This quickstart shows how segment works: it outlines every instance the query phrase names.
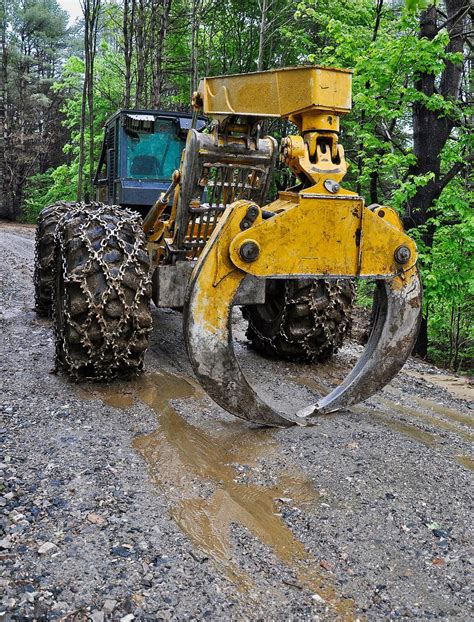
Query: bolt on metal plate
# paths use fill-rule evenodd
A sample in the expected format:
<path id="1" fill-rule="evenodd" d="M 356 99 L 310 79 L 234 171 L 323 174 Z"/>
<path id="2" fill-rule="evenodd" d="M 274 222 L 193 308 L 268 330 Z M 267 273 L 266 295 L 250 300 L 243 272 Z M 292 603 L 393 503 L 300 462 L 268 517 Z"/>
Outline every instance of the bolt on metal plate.
<path id="1" fill-rule="evenodd" d="M 338 192 L 340 189 L 340 184 L 331 179 L 326 179 L 323 183 L 324 186 L 327 191 L 334 194 Z"/>

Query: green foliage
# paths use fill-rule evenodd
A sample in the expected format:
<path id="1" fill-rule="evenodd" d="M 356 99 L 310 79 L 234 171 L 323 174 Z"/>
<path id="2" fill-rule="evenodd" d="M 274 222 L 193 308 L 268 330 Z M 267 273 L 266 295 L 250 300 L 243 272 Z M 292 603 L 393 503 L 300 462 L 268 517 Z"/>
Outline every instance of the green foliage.
<path id="1" fill-rule="evenodd" d="M 1 207 L 3 216 L 20 218 L 25 199 L 24 195 L 27 178 L 59 164 L 62 156 L 61 149 L 60 98 L 51 87 L 60 72 L 61 60 L 66 51 L 68 37 L 66 12 L 60 9 L 57 0 L 10 0 L 2 3 L 2 27 L 4 31 L 4 46 L 1 71 L 2 107 L 5 117 L 2 133 L 2 147 L 7 164 L 2 171 L 3 182 Z"/>
<path id="2" fill-rule="evenodd" d="M 42 174 L 37 174 L 29 178 L 26 190 L 27 197 L 25 202 L 24 219 L 27 222 L 34 223 L 43 208 L 60 200 L 69 201 L 75 201 L 77 182 L 77 164 L 69 165 L 63 164 Z"/>
<path id="3" fill-rule="evenodd" d="M 442 152 L 442 170 L 446 171 L 472 153 L 472 134 L 466 124 L 469 113 L 462 102 L 444 98 L 436 89 L 429 97 L 415 89 L 415 78 L 420 73 L 432 74 L 437 79 L 448 62 L 460 63 L 463 55 L 445 50 L 450 40 L 446 30 L 441 30 L 431 41 L 419 38 L 416 12 L 427 7 L 428 3 L 407 2 L 407 12 L 393 3 L 384 3 L 378 31 L 374 31 L 376 2 L 361 0 L 354 2 L 315 2 L 306 0 L 298 4 L 297 15 L 300 20 L 311 20 L 316 36 L 306 42 L 306 59 L 311 62 L 353 68 L 353 111 L 343 122 L 343 140 L 348 158 L 352 166 L 346 179 L 353 188 L 374 202 L 391 204 L 402 215 L 409 200 L 415 196 L 417 190 L 436 180 L 435 170 L 419 175 L 412 175 L 409 168 L 416 162 L 411 139 L 413 106 L 421 104 L 441 117 L 455 118 L 459 127 Z M 473 323 L 472 300 L 473 279 L 472 268 L 472 196 L 469 197 L 467 180 L 458 175 L 446 186 L 437 202 L 432 207 L 430 220 L 424 226 L 410 231 L 418 242 L 425 295 L 425 309 L 429 310 L 430 356 L 435 362 L 455 368 L 467 369 L 472 363 Z M 367 305 L 367 285 L 358 289 L 358 304 Z M 422 240 L 429 230 L 434 232 L 433 247 L 427 248 Z"/>
<path id="4" fill-rule="evenodd" d="M 474 350 L 474 218 L 472 212 L 472 206 L 474 202 L 474 192 L 469 190 L 468 180 L 460 176 L 448 185 L 436 205 L 436 215 L 427 223 L 436 227 L 435 238 L 432 251 L 424 263 L 423 278 L 425 289 L 425 303 L 429 309 L 430 357 L 440 365 L 473 372 Z"/>
<path id="5" fill-rule="evenodd" d="M 422 10 L 428 7 L 429 3 L 429 0 L 405 0 L 406 7 L 408 12 L 410 13 L 414 13 L 418 10 Z"/>
<path id="6" fill-rule="evenodd" d="M 364 309 L 369 310 L 372 308 L 373 302 L 373 297 L 376 285 L 374 281 L 369 280 L 365 279 L 359 279 L 356 284 L 356 290 L 355 305 Z"/>
<path id="7" fill-rule="evenodd" d="M 79 142 L 82 83 L 84 68 L 84 60 L 72 55 L 65 63 L 61 81 L 54 84 L 53 89 L 65 96 L 62 111 L 64 118 L 63 123 L 70 133 L 70 138 L 63 149 L 69 163 L 65 163 L 40 175 L 36 175 L 30 178 L 26 189 L 25 210 L 25 219 L 29 222 L 34 222 L 42 208 L 58 200 L 76 200 L 79 159 Z M 106 42 L 101 43 L 101 54 L 96 61 L 96 81 L 94 87 L 95 98 L 94 135 L 95 165 L 98 159 L 102 142 L 104 125 L 107 118 L 121 106 L 122 84 L 117 78 L 117 67 L 120 67 L 121 59 L 117 53 L 112 51 Z M 91 171 L 89 160 L 89 154 L 86 149 L 85 160 L 85 168 L 89 181 L 86 190 L 92 198 L 95 192 L 90 182 L 95 173 L 94 164 Z M 89 142 L 89 127 L 85 131 L 85 143 Z"/>

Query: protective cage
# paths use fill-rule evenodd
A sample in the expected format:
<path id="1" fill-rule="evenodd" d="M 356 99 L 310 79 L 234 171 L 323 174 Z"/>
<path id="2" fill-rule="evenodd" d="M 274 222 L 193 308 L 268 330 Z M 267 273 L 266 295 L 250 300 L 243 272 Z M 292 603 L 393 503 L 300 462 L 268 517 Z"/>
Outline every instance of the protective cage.
<path id="1" fill-rule="evenodd" d="M 225 209 L 234 202 L 241 199 L 250 200 L 262 205 L 268 192 L 271 176 L 277 153 L 277 144 L 273 138 L 267 137 L 262 139 L 244 138 L 238 141 L 229 141 L 223 149 L 212 134 L 203 134 L 191 129 L 189 134 L 181 174 L 182 183 L 180 190 L 175 232 L 173 243 L 167 248 L 172 264 L 181 259 L 196 259 L 208 241 Z"/>

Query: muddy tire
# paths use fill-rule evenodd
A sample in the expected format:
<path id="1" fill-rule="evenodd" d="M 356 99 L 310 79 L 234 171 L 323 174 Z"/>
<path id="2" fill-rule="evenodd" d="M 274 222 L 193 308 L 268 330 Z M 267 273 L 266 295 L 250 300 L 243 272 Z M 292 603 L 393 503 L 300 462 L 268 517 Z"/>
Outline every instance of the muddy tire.
<path id="1" fill-rule="evenodd" d="M 42 317 L 46 317 L 51 316 L 52 308 L 52 297 L 54 286 L 55 263 L 54 254 L 54 237 L 57 225 L 61 217 L 66 213 L 80 206 L 79 204 L 60 201 L 45 208 L 41 211 L 37 221 L 35 245 L 34 285 L 35 293 L 35 308 L 38 315 Z"/>
<path id="2" fill-rule="evenodd" d="M 56 345 L 56 367 L 61 368 L 75 380 L 87 379 L 100 380 L 129 376 L 141 370 L 152 324 L 149 304 L 151 296 L 150 266 L 140 216 L 122 208 L 92 203 L 63 216 L 57 228 L 55 242 L 55 257 L 56 267 L 53 311 Z"/>
<path id="3" fill-rule="evenodd" d="M 321 279 L 291 280 L 267 280 L 266 303 L 261 305 L 250 305 L 243 308 L 243 315 L 249 322 L 246 335 L 255 349 L 268 356 L 299 362 L 324 361 L 337 351 L 350 328 L 351 322 L 351 312 L 354 294 L 353 284 L 348 280 L 325 280 Z"/>

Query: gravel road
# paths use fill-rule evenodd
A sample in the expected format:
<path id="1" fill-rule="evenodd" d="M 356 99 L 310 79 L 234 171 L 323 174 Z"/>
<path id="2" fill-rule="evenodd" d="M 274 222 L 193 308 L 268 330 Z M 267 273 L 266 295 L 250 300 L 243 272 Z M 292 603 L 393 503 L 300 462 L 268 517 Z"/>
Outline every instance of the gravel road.
<path id="1" fill-rule="evenodd" d="M 347 620 L 428 619 L 471 620 L 469 555 L 472 491 L 473 388 L 466 381 L 411 359 L 401 374 L 377 396 L 348 411 L 319 418 L 315 427 L 277 430 L 257 429 L 230 416 L 209 400 L 193 379 L 184 349 L 180 313 L 153 309 L 154 329 L 143 377 L 107 386 L 75 385 L 53 371 L 53 341 L 50 323 L 34 315 L 32 281 L 34 228 L 0 224 L 1 428 L 2 446 L 0 503 L 2 507 L 1 563 L 2 619 L 91 620 Z M 306 405 L 342 377 L 362 348 L 350 342 L 330 363 L 317 367 L 264 360 L 246 347 L 243 322 L 237 312 L 235 323 L 236 350 L 251 381 L 280 407 Z"/>

